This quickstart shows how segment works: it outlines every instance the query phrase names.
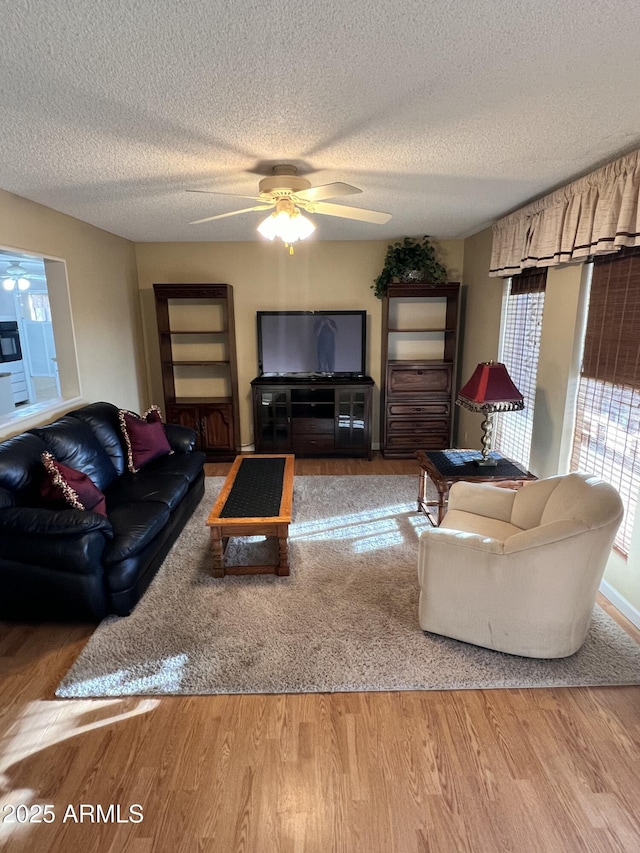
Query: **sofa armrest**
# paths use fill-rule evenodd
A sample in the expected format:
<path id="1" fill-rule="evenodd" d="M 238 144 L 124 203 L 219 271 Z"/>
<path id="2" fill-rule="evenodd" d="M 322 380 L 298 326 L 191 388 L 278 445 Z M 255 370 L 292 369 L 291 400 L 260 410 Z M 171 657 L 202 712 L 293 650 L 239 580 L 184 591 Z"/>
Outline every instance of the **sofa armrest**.
<path id="1" fill-rule="evenodd" d="M 7 508 L 14 507 L 16 503 L 15 493 L 11 492 L 4 488 L 0 487 L 0 510 Z"/>
<path id="2" fill-rule="evenodd" d="M 58 510 L 39 508 L 16 507 L 0 511 L 0 576 L 3 562 L 37 567 L 54 572 L 90 575 L 102 572 L 102 556 L 108 539 L 113 537 L 112 525 L 103 515 L 74 509 Z"/>
<path id="3" fill-rule="evenodd" d="M 194 450 L 197 436 L 195 430 L 183 425 L 163 423 L 164 430 L 172 450 L 181 453 L 188 453 Z"/>
<path id="4" fill-rule="evenodd" d="M 11 507 L 0 511 L 0 538 L 14 534 L 25 536 L 41 535 L 48 536 L 59 536 L 80 535 L 94 531 L 99 531 L 107 538 L 113 538 L 113 529 L 111 524 L 105 516 L 97 513 L 69 508 L 60 510 L 37 507 Z"/>
<path id="5" fill-rule="evenodd" d="M 481 516 L 500 520 L 506 522 L 510 522 L 515 498 L 517 491 L 496 486 L 489 483 L 479 483 L 460 481 L 452 485 L 449 492 L 448 509 L 455 509 Z"/>

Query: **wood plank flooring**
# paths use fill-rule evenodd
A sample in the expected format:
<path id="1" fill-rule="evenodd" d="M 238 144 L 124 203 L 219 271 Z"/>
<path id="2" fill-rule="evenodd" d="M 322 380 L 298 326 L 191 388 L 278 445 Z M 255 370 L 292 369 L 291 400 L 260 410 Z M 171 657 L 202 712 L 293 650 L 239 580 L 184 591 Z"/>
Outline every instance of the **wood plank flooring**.
<path id="1" fill-rule="evenodd" d="M 41 853 L 309 853 L 492 853 L 505 852 L 640 851 L 640 687 L 318 695 L 176 697 L 111 700 L 54 700 L 53 690 L 92 632 L 92 626 L 0 624 L 0 849 Z M 416 462 L 375 460 L 296 460 L 298 474 L 416 473 Z M 208 474 L 226 474 L 229 465 L 209 465 Z M 638 641 L 640 634 L 618 617 Z M 11 817 L 28 818 L 26 822 L 8 823 Z"/>

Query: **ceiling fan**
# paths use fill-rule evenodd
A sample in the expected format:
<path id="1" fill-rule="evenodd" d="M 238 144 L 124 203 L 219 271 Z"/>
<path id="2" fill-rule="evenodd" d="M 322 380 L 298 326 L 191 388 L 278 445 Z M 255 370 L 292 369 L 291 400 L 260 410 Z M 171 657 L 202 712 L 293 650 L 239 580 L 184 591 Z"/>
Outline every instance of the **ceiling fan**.
<path id="1" fill-rule="evenodd" d="M 12 291 L 17 287 L 21 291 L 29 289 L 30 285 L 30 279 L 37 277 L 30 274 L 20 264 L 14 261 L 8 265 L 6 269 L 1 275 L 3 290 Z"/>
<path id="2" fill-rule="evenodd" d="M 280 236 L 287 243 L 306 236 L 314 230 L 313 224 L 303 216 L 302 220 L 310 224 L 310 231 L 302 236 L 287 235 L 288 237 L 276 232 L 271 236 L 272 228 L 265 224 L 279 215 L 281 220 L 299 220 L 300 208 L 311 214 L 322 214 L 377 224 L 384 224 L 391 218 L 391 214 L 338 204 L 326 203 L 328 199 L 360 193 L 360 189 L 342 182 L 336 182 L 314 187 L 309 180 L 298 175 L 296 166 L 284 164 L 273 166 L 273 175 L 259 181 L 257 196 L 248 196 L 204 190 L 187 190 L 191 192 L 207 192 L 249 199 L 260 203 L 255 206 L 207 217 L 190 222 L 189 224 L 198 224 L 255 211 L 265 211 L 275 208 L 274 212 L 261 224 L 258 230 L 271 239 L 275 236 Z"/>

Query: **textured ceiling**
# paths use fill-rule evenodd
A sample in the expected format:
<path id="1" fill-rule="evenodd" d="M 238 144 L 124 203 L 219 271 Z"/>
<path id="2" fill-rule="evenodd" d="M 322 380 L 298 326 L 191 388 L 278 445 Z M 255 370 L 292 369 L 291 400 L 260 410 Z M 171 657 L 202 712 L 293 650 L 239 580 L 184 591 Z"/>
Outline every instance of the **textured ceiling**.
<path id="1" fill-rule="evenodd" d="M 253 213 L 193 226 L 188 221 L 252 205 L 245 199 L 185 192 L 189 187 L 255 196 L 259 179 L 276 163 L 292 163 L 316 185 L 341 180 L 363 189 L 343 203 L 392 213 L 391 221 L 381 226 L 316 215 L 316 240 L 391 239 L 405 234 L 454 239 L 474 233 L 516 207 L 640 145 L 640 101 L 634 93 L 640 74 L 640 16 L 623 0 L 586 0 L 558 5 L 557 0 L 453 0 L 444 4 L 430 0 L 233 0 L 54 0 L 2 0 L 2 49 L 0 53 L 0 187 L 135 241 L 257 240 L 256 226 L 264 214 Z"/>

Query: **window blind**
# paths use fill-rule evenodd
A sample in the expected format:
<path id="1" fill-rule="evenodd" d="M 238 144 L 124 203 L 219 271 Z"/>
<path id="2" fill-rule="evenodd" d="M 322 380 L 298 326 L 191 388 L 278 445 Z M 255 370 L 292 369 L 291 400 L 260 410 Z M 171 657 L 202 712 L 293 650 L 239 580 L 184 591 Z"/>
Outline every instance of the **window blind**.
<path id="1" fill-rule="evenodd" d="M 595 474 L 614 485 L 620 493 L 625 507 L 625 515 L 614 544 L 624 555 L 628 556 L 640 485 L 640 334 L 640 251 L 622 249 L 619 255 L 599 258 L 594 261 L 580 381 L 578 390 L 576 422 L 571 467 Z"/>
<path id="2" fill-rule="evenodd" d="M 503 323 L 502 344 L 500 358 L 507 368 L 514 383 L 523 395 L 525 402 L 524 410 L 495 416 L 495 434 L 494 447 L 503 454 L 528 468 L 530 455 L 535 401 L 536 383 L 546 283 L 546 269 L 531 269 L 511 278 Z"/>

